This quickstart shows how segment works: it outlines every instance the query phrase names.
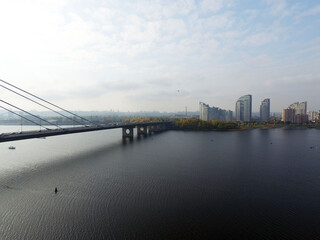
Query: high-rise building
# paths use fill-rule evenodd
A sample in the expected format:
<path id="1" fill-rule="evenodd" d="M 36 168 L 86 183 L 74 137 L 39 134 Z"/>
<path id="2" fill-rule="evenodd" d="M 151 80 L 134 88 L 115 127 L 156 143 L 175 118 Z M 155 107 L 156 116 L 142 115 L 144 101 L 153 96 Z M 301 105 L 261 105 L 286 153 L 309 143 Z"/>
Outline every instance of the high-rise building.
<path id="1" fill-rule="evenodd" d="M 226 110 L 226 119 L 224 120 L 228 121 L 232 121 L 233 119 L 233 112 L 230 110 Z"/>
<path id="2" fill-rule="evenodd" d="M 309 111 L 307 112 L 308 118 L 310 121 L 315 121 L 317 116 L 317 112 L 315 111 Z"/>
<path id="3" fill-rule="evenodd" d="M 241 97 L 240 97 L 236 103 L 235 109 L 236 115 L 236 120 L 239 121 L 243 121 L 247 122 L 251 121 L 252 111 L 252 95 L 245 95 Z"/>
<path id="4" fill-rule="evenodd" d="M 241 106 L 243 109 L 243 104 L 242 102 L 238 100 L 236 103 L 235 109 L 235 113 L 236 117 L 235 115 L 237 121 L 241 121 L 242 118 L 243 120 L 243 111 L 241 111 Z"/>
<path id="5" fill-rule="evenodd" d="M 200 102 L 199 105 L 199 115 L 200 119 L 206 121 L 208 120 L 209 110 L 209 105 L 208 105 L 204 103 Z"/>
<path id="6" fill-rule="evenodd" d="M 266 98 L 268 99 L 265 99 L 261 102 L 260 107 L 260 120 L 266 122 L 268 122 L 270 118 L 270 99 Z"/>
<path id="7" fill-rule="evenodd" d="M 306 115 L 307 113 L 307 103 L 306 101 L 304 102 L 300 102 L 302 103 L 296 102 L 294 103 L 289 106 L 288 108 L 293 109 L 295 109 L 296 114 L 302 114 Z"/>
<path id="8" fill-rule="evenodd" d="M 307 108 L 307 101 L 299 103 L 300 102 L 296 102 L 290 105 L 287 109 L 283 109 L 282 114 L 282 120 L 283 122 L 296 123 L 300 124 L 308 121 Z"/>
<path id="9" fill-rule="evenodd" d="M 288 109 L 283 109 L 282 112 L 282 121 L 285 123 L 295 123 L 295 109 L 287 108 Z"/>
<path id="10" fill-rule="evenodd" d="M 210 107 L 209 105 L 202 102 L 200 102 L 199 105 L 200 115 L 200 119 L 205 121 L 212 120 L 231 121 L 232 121 L 232 111 L 228 110 L 224 110 L 216 107 Z"/>
<path id="11" fill-rule="evenodd" d="M 295 117 L 295 123 L 300 124 L 308 122 L 308 115 L 304 114 L 296 114 Z"/>

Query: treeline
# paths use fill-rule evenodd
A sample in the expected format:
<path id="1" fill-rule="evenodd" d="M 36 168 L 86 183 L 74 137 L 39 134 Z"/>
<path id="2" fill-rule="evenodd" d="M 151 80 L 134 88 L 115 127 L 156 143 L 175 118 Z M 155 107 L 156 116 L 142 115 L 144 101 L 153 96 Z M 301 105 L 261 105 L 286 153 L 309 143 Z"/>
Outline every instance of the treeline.
<path id="1" fill-rule="evenodd" d="M 238 129 L 240 128 L 237 122 L 221 121 L 217 120 L 205 121 L 199 119 L 193 118 L 191 119 L 178 119 L 173 121 L 173 128 L 179 130 L 231 130 Z"/>
<path id="2" fill-rule="evenodd" d="M 130 117 L 132 118 L 127 118 L 122 121 L 125 123 L 132 123 L 151 122 L 172 121 L 172 129 L 179 130 L 198 130 L 202 131 L 219 130 L 236 130 L 243 129 L 241 130 L 256 128 L 264 129 L 275 128 L 294 129 L 311 128 L 315 128 L 320 129 L 320 123 L 315 123 L 293 124 L 288 124 L 284 123 L 279 120 L 273 120 L 269 122 L 258 122 L 253 120 L 249 122 L 224 121 L 214 120 L 208 121 L 204 121 L 196 118 L 186 119 L 177 119 L 158 117 Z"/>
<path id="3" fill-rule="evenodd" d="M 237 122 L 229 122 L 216 120 L 208 121 L 203 121 L 195 118 L 187 119 L 174 119 L 170 118 L 152 117 L 132 117 L 124 120 L 125 123 L 133 123 L 150 122 L 154 122 L 171 121 L 172 123 L 171 128 L 177 130 L 229 130 L 238 129 L 240 128 Z"/>
<path id="4" fill-rule="evenodd" d="M 171 119 L 163 117 L 132 117 L 124 119 L 123 123 L 135 123 L 152 122 L 156 122 L 171 121 Z"/>

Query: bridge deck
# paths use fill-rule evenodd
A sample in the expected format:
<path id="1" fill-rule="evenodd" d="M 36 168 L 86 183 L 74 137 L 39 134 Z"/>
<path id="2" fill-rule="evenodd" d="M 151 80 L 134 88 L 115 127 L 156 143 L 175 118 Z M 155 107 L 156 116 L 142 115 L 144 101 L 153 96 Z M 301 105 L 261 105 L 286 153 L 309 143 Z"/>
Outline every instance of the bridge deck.
<path id="1" fill-rule="evenodd" d="M 153 126 L 163 124 L 168 124 L 172 123 L 167 121 L 165 122 L 153 122 L 137 123 L 121 124 L 107 125 L 95 126 L 77 127 L 57 129 L 45 130 L 33 131 L 29 131 L 9 133 L 4 133 L 0 135 L 0 142 L 5 142 L 21 140 L 36 138 L 48 137 L 53 136 L 69 134 L 80 133 L 86 132 L 106 130 L 118 128 L 133 128 L 139 126 Z"/>

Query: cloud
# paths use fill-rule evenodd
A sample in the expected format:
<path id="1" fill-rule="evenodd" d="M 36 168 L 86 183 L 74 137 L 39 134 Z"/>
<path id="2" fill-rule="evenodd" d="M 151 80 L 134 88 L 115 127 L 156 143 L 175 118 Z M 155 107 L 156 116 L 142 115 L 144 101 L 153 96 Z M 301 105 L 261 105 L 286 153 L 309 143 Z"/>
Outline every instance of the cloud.
<path id="1" fill-rule="evenodd" d="M 306 74 L 305 75 L 301 75 L 297 76 L 296 75 L 292 76 L 287 76 L 282 78 L 280 81 L 286 84 L 299 84 L 297 85 L 304 84 L 315 84 L 319 85 L 320 83 L 320 75 Z"/>
<path id="2" fill-rule="evenodd" d="M 234 23 L 234 18 L 233 20 L 232 14 L 227 12 L 227 13 L 219 15 L 215 15 L 208 18 L 204 20 L 205 27 L 209 30 L 224 29 L 228 29 L 232 27 Z"/>
<path id="3" fill-rule="evenodd" d="M 203 0 L 201 3 L 201 7 L 203 10 L 204 11 L 208 11 L 217 12 L 221 10 L 225 7 L 231 6 L 231 1 L 227 0 Z"/>
<path id="4" fill-rule="evenodd" d="M 133 94 L 127 97 L 129 98 L 129 99 L 141 101 L 155 101 L 159 102 L 163 101 L 167 102 L 170 101 L 174 101 L 174 100 L 179 98 L 183 98 L 189 95 L 189 93 L 187 92 L 181 92 L 176 90 L 172 91 L 168 90 L 158 90 L 154 89 L 156 90 L 145 92 L 144 92 L 141 94 Z"/>
<path id="5" fill-rule="evenodd" d="M 194 0 L 181 0 L 173 1 L 165 0 L 163 1 L 140 1 L 139 3 L 133 2 L 129 2 L 131 3 L 127 4 L 134 14 L 140 15 L 149 20 L 155 20 L 166 19 L 174 17 L 188 14 L 194 10 L 196 5 Z"/>
<path id="6" fill-rule="evenodd" d="M 223 106 L 227 108 L 233 108 L 234 103 L 232 99 L 248 92 L 262 92 L 263 82 L 271 87 L 275 86 L 274 78 L 285 84 L 285 76 L 317 76 L 319 65 L 319 41 L 317 35 L 319 4 L 290 2 L 283 0 L 265 0 L 263 6 L 255 2 L 249 5 L 220 0 L 134 1 L 96 1 L 75 3 L 66 0 L 52 1 L 46 5 L 43 1 L 37 0 L 31 3 L 23 1 L 17 2 L 9 1 L 0 3 L 0 26 L 2 33 L 0 41 L 0 71 L 3 77 L 24 87 L 33 89 L 38 93 L 47 95 L 60 101 L 68 100 L 67 104 L 78 106 L 81 98 L 89 100 L 101 108 L 105 107 L 104 102 L 115 102 L 107 108 L 131 108 L 136 100 L 142 106 L 152 108 L 152 103 L 156 102 L 158 107 L 163 103 L 162 109 L 175 107 L 196 102 L 203 97 L 222 103 L 223 96 L 227 96 L 232 106 Z M 300 18 L 302 24 L 291 24 L 299 14 L 306 16 L 313 16 L 317 19 Z M 298 87 L 297 80 L 289 79 L 287 83 Z M 175 97 L 178 89 L 185 93 Z M 171 106 L 166 99 L 173 100 Z M 131 97 L 131 101 L 122 100 Z M 84 105 L 91 107 L 87 101 Z"/>
<path id="7" fill-rule="evenodd" d="M 318 5 L 301 13 L 300 17 L 308 16 L 312 16 L 320 14 L 320 5 Z"/>
<path id="8" fill-rule="evenodd" d="M 274 33 L 270 33 L 262 32 L 261 33 L 257 33 L 249 36 L 245 38 L 242 42 L 242 45 L 249 46 L 260 46 L 273 41 L 277 41 L 278 39 L 278 38 Z"/>
<path id="9" fill-rule="evenodd" d="M 270 11 L 272 15 L 277 15 L 284 16 L 288 14 L 287 10 L 287 4 L 286 0 L 265 0 L 265 1 L 270 7 Z"/>

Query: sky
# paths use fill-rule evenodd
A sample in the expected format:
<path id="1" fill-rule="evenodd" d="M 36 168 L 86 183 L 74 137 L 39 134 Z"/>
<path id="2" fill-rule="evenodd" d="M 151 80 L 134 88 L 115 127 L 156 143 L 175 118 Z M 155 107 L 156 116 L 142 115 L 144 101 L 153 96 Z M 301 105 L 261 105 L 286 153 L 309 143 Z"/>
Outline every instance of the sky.
<path id="1" fill-rule="evenodd" d="M 266 98 L 271 98 L 271 112 L 279 112 L 295 101 L 308 101 L 308 110 L 319 110 L 320 72 L 320 0 L 178 0 L 90 0 L 16 0 L 8 1 L 0 0 L 0 78 L 64 107 L 70 110 L 115 111 L 159 111 L 163 112 L 184 111 L 187 106 L 189 111 L 198 111 L 200 101 L 216 107 L 234 110 L 236 100 L 243 95 L 249 94 L 253 95 L 253 111 L 258 111 L 260 102 Z M 38 110 L 38 107 L 0 87 L 0 99 L 7 101 L 29 110 Z"/>

